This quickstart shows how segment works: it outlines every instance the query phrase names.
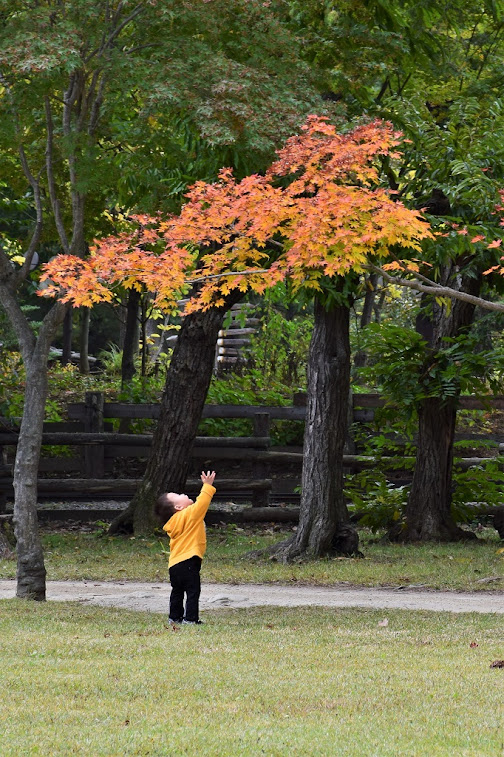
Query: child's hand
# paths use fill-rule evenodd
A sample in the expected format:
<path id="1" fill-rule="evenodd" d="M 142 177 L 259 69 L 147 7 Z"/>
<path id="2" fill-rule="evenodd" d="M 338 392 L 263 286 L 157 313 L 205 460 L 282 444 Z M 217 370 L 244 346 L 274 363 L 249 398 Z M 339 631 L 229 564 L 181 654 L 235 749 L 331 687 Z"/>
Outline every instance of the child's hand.
<path id="1" fill-rule="evenodd" d="M 201 475 L 201 479 L 203 483 L 207 483 L 208 484 L 213 485 L 214 480 L 216 475 L 215 471 L 210 472 L 208 470 L 205 474 L 204 470 Z"/>

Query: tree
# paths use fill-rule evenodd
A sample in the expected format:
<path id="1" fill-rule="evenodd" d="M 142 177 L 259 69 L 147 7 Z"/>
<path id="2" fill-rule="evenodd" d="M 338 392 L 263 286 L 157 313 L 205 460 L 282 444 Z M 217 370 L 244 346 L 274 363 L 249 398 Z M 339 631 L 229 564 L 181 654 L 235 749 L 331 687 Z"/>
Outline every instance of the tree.
<path id="1" fill-rule="evenodd" d="M 110 202 L 130 206 L 135 202 L 162 204 L 163 181 L 177 180 L 178 186 L 164 202 L 167 206 L 188 182 L 184 170 L 204 170 L 187 159 L 195 146 L 180 136 L 185 129 L 208 147 L 213 159 L 240 149 L 250 161 L 264 162 L 280 135 L 289 133 L 317 96 L 296 56 L 296 46 L 274 13 L 258 2 L 241 0 L 185 3 L 118 0 L 64 0 L 56 4 L 48 0 L 0 0 L 0 169 L 9 179 L 9 188 L 17 198 L 30 191 L 34 218 L 32 233 L 21 239 L 25 260 L 17 271 L 4 251 L 0 250 L 0 301 L 15 330 L 27 371 L 27 388 L 14 474 L 14 515 L 18 560 L 18 596 L 45 599 L 45 572 L 36 519 L 36 481 L 47 383 L 46 364 L 50 344 L 67 308 L 59 302 L 49 310 L 36 334 L 20 309 L 20 298 L 34 255 L 42 240 L 56 241 L 65 254 L 84 258 L 93 235 L 106 232 L 108 222 L 104 214 Z M 154 185 L 161 190 L 154 198 L 147 192 L 154 175 L 161 178 Z"/>
<path id="2" fill-rule="evenodd" d="M 372 272 L 386 280 L 424 292 L 422 317 L 431 321 L 431 332 L 425 351 L 425 367 L 433 365 L 444 338 L 453 338 L 468 329 L 475 305 L 502 311 L 503 302 L 492 302 L 494 293 L 481 298 L 482 274 L 491 264 L 491 249 L 500 243 L 494 210 L 497 188 L 503 183 L 503 105 L 501 99 L 501 75 L 504 52 L 502 41 L 504 10 L 503 2 L 440 3 L 429 0 L 384 3 L 365 0 L 339 3 L 336 10 L 317 0 L 299 3 L 295 0 L 288 4 L 293 25 L 306 40 L 305 55 L 324 71 L 328 97 L 344 103 L 352 116 L 364 114 L 388 118 L 411 140 L 400 161 L 393 162 L 385 155 L 381 166 L 391 188 L 410 205 L 425 209 L 427 216 L 437 227 L 440 216 L 445 222 L 435 245 L 424 245 L 424 259 L 431 267 L 405 263 L 392 274 L 390 269 L 371 267 Z M 457 397 L 439 402 L 428 392 L 429 397 L 418 404 L 420 428 L 417 462 L 403 536 L 414 539 L 450 539 L 462 536 L 451 515 L 451 460 Z M 435 298 L 456 298 L 454 306 L 437 302 Z M 459 234 L 478 240 L 472 247 Z"/>
<path id="3" fill-rule="evenodd" d="M 348 519 L 342 492 L 342 458 L 347 418 L 341 395 L 349 396 L 348 310 L 342 277 L 353 271 L 360 271 L 370 257 L 386 256 L 390 245 L 401 244 L 419 251 L 421 240 L 431 235 L 428 226 L 416 211 L 410 211 L 377 185 L 376 158 L 387 153 L 393 156 L 401 138 L 388 124 L 372 122 L 341 135 L 327 119 L 311 116 L 299 136 L 290 138 L 265 176 L 253 175 L 237 181 L 229 169 L 222 170 L 216 183 L 197 182 L 188 194 L 188 201 L 178 216 L 158 225 L 166 241 L 166 255 L 178 256 L 190 245 L 201 250 L 200 270 L 191 280 L 200 287 L 186 311 L 195 314 L 198 309 L 216 311 L 226 305 L 228 298 L 251 289 L 259 294 L 288 276 L 293 291 L 308 290 L 316 293 L 315 324 L 309 363 L 309 398 L 301 508 L 302 528 L 291 542 L 280 549 L 286 558 L 305 552 L 319 556 L 330 549 L 335 537 Z M 62 289 L 64 298 L 78 304 L 101 296 L 103 272 L 110 283 L 127 277 L 128 261 L 123 272 L 111 254 L 112 243 L 97 248 L 86 265 L 86 277 L 75 277 L 75 265 L 83 266 L 82 262 L 59 258 L 46 267 L 46 274 Z M 139 259 L 134 276 L 156 289 L 159 305 L 171 292 L 157 277 L 164 269 L 146 252 L 143 264 Z M 330 421 L 339 407 L 341 413 L 337 428 Z M 159 492 L 149 490 L 150 503 Z"/>

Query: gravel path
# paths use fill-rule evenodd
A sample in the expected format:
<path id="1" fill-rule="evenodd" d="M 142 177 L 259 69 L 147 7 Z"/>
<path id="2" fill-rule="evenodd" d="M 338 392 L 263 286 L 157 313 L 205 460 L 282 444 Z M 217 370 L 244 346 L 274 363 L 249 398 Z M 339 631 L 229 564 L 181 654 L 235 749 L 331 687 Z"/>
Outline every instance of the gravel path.
<path id="1" fill-rule="evenodd" d="M 267 605 L 289 607 L 303 606 L 348 607 L 363 607 L 371 609 L 400 609 L 458 612 L 496 613 L 504 614 L 504 592 L 448 592 L 405 589 L 357 588 L 337 587 L 262 585 L 249 584 L 245 585 L 213 584 L 203 583 L 200 605 L 203 610 L 223 607 L 240 608 Z M 169 583 L 70 581 L 48 581 L 47 586 L 47 599 L 51 601 L 76 601 L 89 604 L 160 613 L 166 614 L 171 590 Z M 15 580 L 0 580 L 0 599 L 14 598 L 15 594 Z"/>

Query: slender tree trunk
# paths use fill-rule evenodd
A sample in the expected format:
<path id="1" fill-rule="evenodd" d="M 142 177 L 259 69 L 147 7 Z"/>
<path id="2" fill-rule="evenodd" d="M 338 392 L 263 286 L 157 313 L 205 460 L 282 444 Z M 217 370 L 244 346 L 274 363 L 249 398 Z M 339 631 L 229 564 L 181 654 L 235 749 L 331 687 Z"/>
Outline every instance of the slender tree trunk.
<path id="1" fill-rule="evenodd" d="M 36 339 L 18 305 L 14 294 L 8 288 L 2 288 L 0 280 L 0 288 L 4 296 L 3 304 L 17 334 L 20 345 L 26 372 L 25 400 L 15 460 L 13 481 L 14 491 L 14 531 L 16 539 L 17 563 L 17 597 L 39 600 L 45 600 L 45 570 L 37 518 L 37 481 L 47 387 L 47 360 L 52 339 L 63 320 L 66 307 L 60 304 L 54 305 L 44 318 Z"/>
<path id="2" fill-rule="evenodd" d="M 197 432 L 213 371 L 216 341 L 225 314 L 230 307 L 242 297 L 241 293 L 233 293 L 227 297 L 225 306 L 191 314 L 184 318 L 168 370 L 160 408 L 160 417 L 154 434 L 151 453 L 143 479 L 136 494 L 126 510 L 111 523 L 110 534 L 134 530 L 134 534 L 151 532 L 157 524 L 152 511 L 156 498 L 164 491 L 183 492 L 191 459 L 191 451 Z"/>
<path id="3" fill-rule="evenodd" d="M 84 375 L 88 375 L 90 370 L 89 365 L 89 333 L 91 312 L 90 308 L 82 307 L 80 314 L 80 351 L 79 365 L 80 373 Z"/>
<path id="4" fill-rule="evenodd" d="M 363 309 L 360 321 L 360 329 L 362 329 L 370 323 L 373 313 L 375 303 L 379 276 L 375 272 L 366 278 L 366 292 L 364 300 Z M 364 367 L 367 361 L 367 355 L 365 351 L 360 350 L 355 354 L 354 361 L 355 368 Z"/>
<path id="5" fill-rule="evenodd" d="M 139 327 L 139 311 L 141 295 L 139 291 L 132 289 L 128 294 L 126 308 L 126 321 L 123 341 L 122 346 L 123 352 L 121 374 L 121 382 L 123 387 L 132 379 L 136 372 L 134 362 L 135 356 L 138 351 Z"/>
<path id="6" fill-rule="evenodd" d="M 73 316 L 72 307 L 68 307 L 63 323 L 62 352 L 62 364 L 66 365 L 71 361 L 73 328 Z"/>
<path id="7" fill-rule="evenodd" d="M 13 479 L 14 493 L 14 529 L 17 546 L 17 588 L 16 595 L 21 598 L 46 600 L 46 587 L 45 583 L 46 573 L 38 527 L 37 510 L 37 481 L 45 403 L 47 392 L 47 370 L 42 356 L 34 356 L 26 367 L 26 380 L 25 403 L 17 448 Z"/>
<path id="8" fill-rule="evenodd" d="M 314 557 L 335 552 L 354 554 L 358 552 L 358 537 L 356 531 L 349 526 L 349 517 L 343 493 L 343 452 L 348 429 L 348 409 L 350 382 L 349 307 L 341 305 L 328 310 L 317 300 L 314 309 L 314 327 L 310 347 L 308 366 L 308 402 L 304 441 L 304 461 L 303 466 L 299 525 L 296 533 L 291 539 L 276 546 L 270 552 L 275 556 L 286 561 L 305 554 Z"/>
<path id="9" fill-rule="evenodd" d="M 458 394 L 453 400 L 443 401 L 435 396 L 421 401 L 418 408 L 419 420 L 419 433 L 415 468 L 406 510 L 406 526 L 398 532 L 393 530 L 390 536 L 410 541 L 447 541 L 471 538 L 469 533 L 457 527 L 451 512 L 451 484 L 453 460 L 453 450 L 458 400 Z M 427 340 L 426 366 L 436 359 L 436 353 L 443 344 L 444 338 L 457 336 L 471 325 L 474 315 L 474 306 L 454 299 L 448 308 L 435 302 L 431 302 L 428 310 L 417 321 L 417 329 Z M 478 295 L 482 277 L 464 278 L 458 275 L 456 270 L 446 270 L 445 277 L 446 284 L 452 277 L 452 286 L 471 294 Z"/>

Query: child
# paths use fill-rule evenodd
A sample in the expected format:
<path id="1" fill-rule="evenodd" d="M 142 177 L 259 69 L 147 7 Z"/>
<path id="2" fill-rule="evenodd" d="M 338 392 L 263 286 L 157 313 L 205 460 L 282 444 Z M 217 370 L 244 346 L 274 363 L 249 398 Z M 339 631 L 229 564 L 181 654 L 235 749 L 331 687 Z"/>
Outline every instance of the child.
<path id="1" fill-rule="evenodd" d="M 169 621 L 173 624 L 202 624 L 199 619 L 200 571 L 202 560 L 206 550 L 206 535 L 204 518 L 216 489 L 213 486 L 216 473 L 207 471 L 200 474 L 203 485 L 200 493 L 195 502 L 185 495 L 171 492 L 162 494 L 158 499 L 155 508 L 155 514 L 163 524 L 163 528 L 170 538 L 169 572 L 172 589 L 170 600 Z M 186 594 L 186 607 L 184 616 L 184 594 Z"/>

